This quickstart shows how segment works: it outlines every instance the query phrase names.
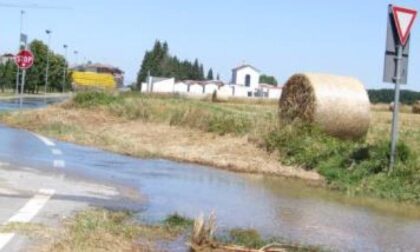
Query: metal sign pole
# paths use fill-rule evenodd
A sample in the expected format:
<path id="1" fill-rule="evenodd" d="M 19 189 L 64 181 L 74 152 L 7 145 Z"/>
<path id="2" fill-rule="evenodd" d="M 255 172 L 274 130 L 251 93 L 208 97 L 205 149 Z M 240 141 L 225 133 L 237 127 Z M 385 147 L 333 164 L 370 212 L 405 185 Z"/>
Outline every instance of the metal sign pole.
<path id="1" fill-rule="evenodd" d="M 21 85 L 20 89 L 21 87 L 20 103 L 20 108 L 24 107 L 23 106 L 23 100 L 24 88 L 26 75 L 26 71 L 25 68 L 22 72 L 22 80 Z"/>
<path id="2" fill-rule="evenodd" d="M 396 68 L 396 75 L 394 79 L 395 85 L 395 94 L 393 116 L 392 122 L 391 143 L 391 151 L 389 168 L 389 172 L 390 174 L 393 170 L 395 164 L 396 154 L 396 148 L 398 140 L 398 127 L 399 107 L 400 89 L 401 69 L 401 65 L 403 57 L 403 47 L 400 43 L 397 47 Z"/>

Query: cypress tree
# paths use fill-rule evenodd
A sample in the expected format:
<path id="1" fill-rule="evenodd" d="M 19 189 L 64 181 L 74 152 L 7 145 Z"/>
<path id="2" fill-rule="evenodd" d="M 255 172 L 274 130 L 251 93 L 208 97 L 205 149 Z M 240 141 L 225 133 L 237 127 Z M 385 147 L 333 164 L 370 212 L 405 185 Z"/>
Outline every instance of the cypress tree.
<path id="1" fill-rule="evenodd" d="M 207 80 L 213 80 L 214 79 L 213 75 L 213 71 L 212 68 L 210 68 L 207 75 Z"/>

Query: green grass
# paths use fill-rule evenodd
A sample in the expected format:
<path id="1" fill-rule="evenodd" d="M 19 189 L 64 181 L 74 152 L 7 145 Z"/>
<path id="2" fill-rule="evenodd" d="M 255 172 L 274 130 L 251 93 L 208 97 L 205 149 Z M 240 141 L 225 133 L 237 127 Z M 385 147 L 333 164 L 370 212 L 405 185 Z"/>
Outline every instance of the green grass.
<path id="1" fill-rule="evenodd" d="M 81 212 L 66 222 L 64 233 L 58 238 L 48 240 L 54 242 L 41 251 L 153 251 L 153 244 L 157 241 L 174 239 L 180 234 L 178 230 L 164 226 L 158 225 L 147 225 L 136 221 L 133 214 L 127 211 L 111 211 L 104 209 L 95 209 Z"/>
<path id="2" fill-rule="evenodd" d="M 388 170 L 390 145 L 388 141 L 377 141 L 371 144 L 364 141 L 346 141 L 331 137 L 312 127 L 300 125 L 287 125 L 271 133 L 266 140 L 268 151 L 278 150 L 283 163 L 291 165 L 299 165 L 309 170 L 315 170 L 325 177 L 331 188 L 343 191 L 351 195 L 369 195 L 402 201 L 420 202 L 420 175 L 416 158 L 409 146 L 400 141 L 397 147 L 398 158 L 394 172 L 389 174 Z"/>
<path id="3" fill-rule="evenodd" d="M 182 229 L 191 228 L 193 224 L 193 220 L 183 216 L 177 213 L 174 213 L 174 214 L 167 216 L 163 222 L 165 226 L 171 229 Z"/>

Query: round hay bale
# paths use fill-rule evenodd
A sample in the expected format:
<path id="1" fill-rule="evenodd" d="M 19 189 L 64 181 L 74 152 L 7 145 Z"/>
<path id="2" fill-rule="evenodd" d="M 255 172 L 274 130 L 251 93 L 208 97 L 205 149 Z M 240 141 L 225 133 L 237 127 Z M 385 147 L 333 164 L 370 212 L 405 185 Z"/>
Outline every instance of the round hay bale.
<path id="1" fill-rule="evenodd" d="M 413 104 L 412 109 L 412 113 L 416 114 L 420 114 L 420 101 L 417 101 Z"/>
<path id="2" fill-rule="evenodd" d="M 360 138 L 366 135 L 370 122 L 370 102 L 366 91 L 362 83 L 354 78 L 323 74 L 305 73 L 293 75 L 287 82 L 283 88 L 281 97 L 279 103 L 281 120 L 287 123 L 299 119 L 306 122 L 316 124 L 327 133 L 336 137 L 348 139 Z"/>

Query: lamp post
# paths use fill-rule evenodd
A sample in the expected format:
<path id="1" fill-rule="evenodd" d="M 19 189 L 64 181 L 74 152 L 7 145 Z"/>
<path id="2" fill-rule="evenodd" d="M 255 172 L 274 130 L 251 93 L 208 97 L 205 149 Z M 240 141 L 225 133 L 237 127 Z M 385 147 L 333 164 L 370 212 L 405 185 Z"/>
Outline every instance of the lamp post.
<path id="1" fill-rule="evenodd" d="M 44 92 L 45 92 L 44 97 L 45 103 L 46 101 L 47 96 L 47 92 L 49 69 L 49 60 L 50 48 L 49 50 L 51 39 L 51 35 L 52 31 L 47 29 L 46 31 L 45 31 L 48 37 L 47 52 L 46 66 L 45 79 L 45 83 Z"/>
<path id="2" fill-rule="evenodd" d="M 63 46 L 64 50 L 64 58 L 63 75 L 62 92 L 63 93 L 65 92 L 66 78 L 68 65 L 67 62 L 67 53 L 68 45 L 64 44 Z"/>
<path id="3" fill-rule="evenodd" d="M 19 52 L 22 48 L 21 41 L 21 36 L 23 29 L 23 17 L 26 11 L 22 10 L 20 12 L 20 26 L 19 39 L 19 43 L 18 50 Z M 19 80 L 20 70 L 21 69 L 17 68 L 16 79 L 16 95 L 20 94 L 19 93 Z"/>
<path id="4" fill-rule="evenodd" d="M 75 64 L 77 68 L 78 62 L 78 56 L 79 52 L 76 50 L 73 51 L 75 58 Z"/>

